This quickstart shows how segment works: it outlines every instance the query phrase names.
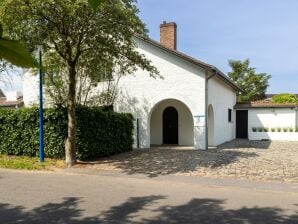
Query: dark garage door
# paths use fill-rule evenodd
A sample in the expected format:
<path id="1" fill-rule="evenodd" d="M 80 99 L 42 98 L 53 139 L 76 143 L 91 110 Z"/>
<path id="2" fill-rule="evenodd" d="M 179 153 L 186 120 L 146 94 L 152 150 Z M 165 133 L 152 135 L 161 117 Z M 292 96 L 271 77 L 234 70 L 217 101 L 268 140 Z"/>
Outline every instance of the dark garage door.
<path id="1" fill-rule="evenodd" d="M 236 113 L 236 138 L 248 138 L 248 111 L 246 110 L 237 110 Z"/>

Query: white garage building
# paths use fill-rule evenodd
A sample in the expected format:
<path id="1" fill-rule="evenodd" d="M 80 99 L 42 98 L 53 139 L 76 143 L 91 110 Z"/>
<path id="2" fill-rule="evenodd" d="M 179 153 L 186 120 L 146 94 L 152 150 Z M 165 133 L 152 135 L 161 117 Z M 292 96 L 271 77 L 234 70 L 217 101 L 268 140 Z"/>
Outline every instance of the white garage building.
<path id="1" fill-rule="evenodd" d="M 176 23 L 164 23 L 160 27 L 160 43 L 147 38 L 136 36 L 135 40 L 138 50 L 148 58 L 159 71 L 163 79 L 157 78 L 152 78 L 145 72 L 139 69 L 134 75 L 121 77 L 119 84 L 119 96 L 114 105 L 115 111 L 132 113 L 138 121 L 135 135 L 136 141 L 136 147 L 144 148 L 148 148 L 153 145 L 174 144 L 186 146 L 192 146 L 196 149 L 206 149 L 207 145 L 212 146 L 216 146 L 224 142 L 229 141 L 235 138 L 236 119 L 234 107 L 236 103 L 236 93 L 241 90 L 228 78 L 219 70 L 215 67 L 188 56 L 176 50 Z M 33 103 L 37 103 L 38 84 L 36 80 L 32 89 L 33 78 L 25 78 L 23 93 L 25 106 Z"/>
<path id="2" fill-rule="evenodd" d="M 257 101 L 249 103 L 245 103 L 241 104 L 239 103 L 235 106 L 236 112 L 236 138 L 247 138 L 250 140 L 267 140 L 290 141 L 298 141 L 298 104 L 284 103 L 283 104 L 277 103 L 273 103 L 270 101 L 264 100 L 262 101 Z"/>

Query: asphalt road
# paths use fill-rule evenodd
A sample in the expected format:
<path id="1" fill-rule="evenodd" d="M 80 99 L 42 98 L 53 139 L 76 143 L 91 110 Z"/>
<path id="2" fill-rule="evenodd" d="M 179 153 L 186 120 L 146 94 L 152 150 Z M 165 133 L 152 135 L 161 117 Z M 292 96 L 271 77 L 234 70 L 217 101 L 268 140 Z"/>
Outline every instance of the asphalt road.
<path id="1" fill-rule="evenodd" d="M 232 223 L 243 224 L 251 224 L 298 223 L 298 190 L 294 187 L 280 185 L 276 188 L 252 183 L 246 188 L 244 183 L 222 184 L 218 181 L 211 184 L 191 177 L 182 179 L 178 177 L 149 178 L 124 174 L 113 174 L 88 172 L 80 173 L 76 171 L 66 172 L 43 172 L 13 171 L 0 169 L 0 223 L 51 223 L 55 224 L 66 223 L 177 223 L 205 223 L 228 224 Z"/>

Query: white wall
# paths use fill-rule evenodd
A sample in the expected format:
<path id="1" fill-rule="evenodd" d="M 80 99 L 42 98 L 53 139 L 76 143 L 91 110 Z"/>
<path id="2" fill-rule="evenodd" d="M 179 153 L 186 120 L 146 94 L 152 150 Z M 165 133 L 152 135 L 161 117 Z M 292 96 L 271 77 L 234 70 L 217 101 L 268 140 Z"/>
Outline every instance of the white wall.
<path id="1" fill-rule="evenodd" d="M 259 140 L 263 139 L 276 140 L 283 140 L 298 141 L 298 133 L 292 132 L 271 132 L 270 128 L 291 128 L 295 129 L 296 121 L 296 113 L 295 109 L 285 108 L 276 108 L 260 109 L 257 108 L 253 109 L 248 109 L 248 136 L 250 140 Z M 269 129 L 269 132 L 253 132 L 252 128 L 256 128 L 259 127 L 264 127 Z"/>
<path id="2" fill-rule="evenodd" d="M 234 107 L 236 103 L 236 94 L 234 90 L 218 78 L 214 77 L 208 81 L 208 105 L 212 104 L 214 115 L 214 129 L 213 142 L 213 146 L 216 146 L 220 144 L 231 140 L 235 138 L 235 131 L 236 117 Z M 232 122 L 228 122 L 228 109 L 232 109 Z"/>
<path id="3" fill-rule="evenodd" d="M 140 119 L 140 144 L 142 148 L 150 147 L 150 116 L 155 105 L 164 100 L 169 99 L 175 99 L 184 103 L 190 110 L 193 116 L 198 115 L 205 115 L 205 71 L 199 67 L 176 56 L 171 54 L 140 40 L 137 40 L 138 50 L 148 58 L 158 69 L 163 79 L 159 78 L 156 79 L 149 77 L 149 74 L 139 69 L 134 75 L 129 75 L 122 78 L 119 83 L 120 91 L 120 96 L 115 105 L 115 110 L 122 112 L 130 112 Z M 199 149 L 205 149 L 205 127 L 199 126 L 194 128 L 194 148 Z"/>
<path id="4" fill-rule="evenodd" d="M 184 104 L 179 101 L 170 99 L 160 102 L 154 109 L 151 115 L 150 126 L 150 133 L 151 137 L 150 142 L 151 145 L 159 145 L 163 144 L 163 126 L 162 128 L 163 120 L 163 112 L 167 107 L 172 106 L 177 110 L 178 114 L 178 145 L 187 145 L 192 146 L 194 142 L 194 137 L 193 133 L 194 129 L 193 119 L 192 115 L 190 111 Z"/>
<path id="5" fill-rule="evenodd" d="M 33 75 L 31 71 L 29 69 L 23 76 L 23 97 L 24 105 L 27 106 L 37 105 L 38 104 L 39 90 L 39 82 L 38 77 L 37 75 Z"/>

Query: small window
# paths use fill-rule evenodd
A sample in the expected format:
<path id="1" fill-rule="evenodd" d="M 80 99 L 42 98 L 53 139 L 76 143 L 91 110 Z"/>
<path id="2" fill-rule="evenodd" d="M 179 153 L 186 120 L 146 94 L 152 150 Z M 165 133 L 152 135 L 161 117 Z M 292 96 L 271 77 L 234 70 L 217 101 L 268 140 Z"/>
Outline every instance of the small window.
<path id="1" fill-rule="evenodd" d="M 231 122 L 232 122 L 232 109 L 228 109 L 228 121 Z"/>

